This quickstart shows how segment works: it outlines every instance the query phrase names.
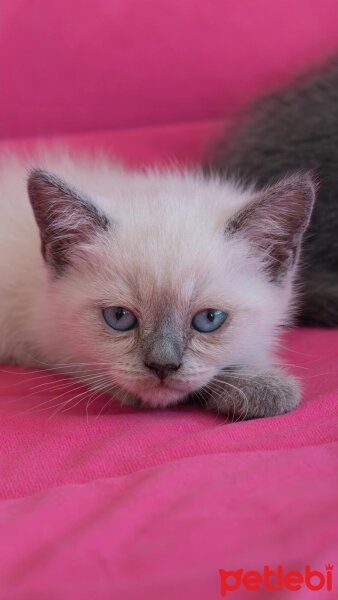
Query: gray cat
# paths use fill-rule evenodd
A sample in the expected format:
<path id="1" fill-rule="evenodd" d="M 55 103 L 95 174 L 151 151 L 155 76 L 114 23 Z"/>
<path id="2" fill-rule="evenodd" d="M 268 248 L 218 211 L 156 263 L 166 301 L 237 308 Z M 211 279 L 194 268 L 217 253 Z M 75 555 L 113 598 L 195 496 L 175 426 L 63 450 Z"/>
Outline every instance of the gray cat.
<path id="1" fill-rule="evenodd" d="M 236 129 L 231 139 L 220 143 L 207 169 L 238 178 L 246 184 L 252 183 L 259 189 L 271 183 L 282 176 L 298 171 L 313 170 L 320 187 L 314 211 L 303 244 L 302 262 L 298 277 L 300 292 L 299 311 L 299 322 L 303 324 L 325 326 L 338 326 L 338 58 L 321 70 L 307 74 L 294 84 L 265 97 L 254 104 L 249 114 Z"/>

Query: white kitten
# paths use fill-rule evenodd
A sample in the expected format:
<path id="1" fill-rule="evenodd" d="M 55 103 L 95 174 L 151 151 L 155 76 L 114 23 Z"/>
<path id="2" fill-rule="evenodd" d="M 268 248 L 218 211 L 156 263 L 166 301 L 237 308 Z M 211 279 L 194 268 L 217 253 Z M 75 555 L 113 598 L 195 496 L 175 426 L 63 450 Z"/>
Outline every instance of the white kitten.
<path id="1" fill-rule="evenodd" d="M 148 405 L 164 407 L 178 402 L 195 392 L 210 408 L 244 417 L 271 415 L 287 411 L 297 405 L 299 395 L 296 381 L 273 366 L 273 354 L 279 327 L 288 321 L 293 293 L 292 287 L 302 236 L 308 223 L 314 199 L 314 186 L 308 174 L 294 175 L 259 193 L 190 172 L 126 172 L 105 161 L 75 160 L 45 155 L 37 161 L 40 169 L 30 170 L 27 193 L 27 165 L 14 158 L 3 161 L 0 174 L 1 221 L 0 226 L 0 361 L 32 366 L 48 365 L 52 368 L 75 374 L 95 389 L 106 389 L 123 402 L 140 400 Z"/>

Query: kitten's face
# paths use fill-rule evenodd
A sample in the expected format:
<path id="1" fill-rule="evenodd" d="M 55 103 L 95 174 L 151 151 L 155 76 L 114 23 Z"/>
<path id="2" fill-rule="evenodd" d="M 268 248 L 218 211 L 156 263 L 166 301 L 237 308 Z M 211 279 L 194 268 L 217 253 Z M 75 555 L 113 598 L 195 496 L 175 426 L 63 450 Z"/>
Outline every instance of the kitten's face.
<path id="1" fill-rule="evenodd" d="M 263 268 L 263 259 L 255 253 L 245 235 L 237 235 L 235 221 L 226 232 L 226 224 L 236 211 L 220 186 L 214 186 L 212 198 L 205 183 L 196 193 L 196 184 L 190 191 L 191 197 L 184 197 L 190 189 L 176 190 L 176 198 L 159 199 L 157 190 L 142 206 L 138 201 L 108 204 L 106 200 L 101 200 L 102 215 L 95 214 L 96 225 L 92 225 L 93 215 L 87 214 L 82 224 L 79 215 L 74 215 L 79 225 L 72 229 L 68 240 L 60 242 L 60 224 L 52 242 L 50 223 L 48 240 L 42 233 L 43 251 L 50 268 L 47 319 L 50 324 L 50 338 L 61 363 L 67 355 L 70 363 L 95 364 L 104 377 L 104 384 L 123 401 L 135 398 L 151 406 L 165 406 L 173 404 L 204 387 L 225 367 L 255 364 L 264 361 L 276 326 L 283 320 L 290 295 L 290 284 L 273 283 Z M 40 175 L 35 185 L 46 195 L 46 186 L 58 187 L 54 180 L 47 179 Z M 232 201 L 239 206 L 247 203 L 234 188 Z M 73 235 L 80 235 L 73 247 Z M 57 194 L 66 194 L 59 186 Z"/>
<path id="2" fill-rule="evenodd" d="M 254 270 L 240 268 L 242 250 L 225 243 L 220 230 L 208 246 L 193 252 L 191 247 L 182 248 L 163 259 L 163 254 L 168 252 L 168 248 L 162 246 L 162 259 L 158 248 L 155 254 L 145 240 L 140 248 L 134 248 L 135 240 L 124 244 L 123 252 L 119 251 L 118 244 L 109 243 L 110 251 L 96 249 L 95 270 L 82 268 L 51 282 L 53 313 L 57 313 L 58 333 L 62 328 L 66 346 L 76 361 L 87 363 L 98 362 L 114 383 L 151 406 L 166 406 L 203 387 L 224 367 L 242 363 L 252 353 L 253 341 L 269 335 L 270 323 L 266 310 L 273 310 L 274 294 Z M 197 331 L 196 325 L 201 329 L 213 326 L 204 310 L 214 309 L 216 320 L 224 321 L 218 328 L 211 332 Z M 120 331 L 108 325 L 121 326 L 116 317 L 119 307 L 130 311 L 122 318 L 131 329 Z M 154 370 L 153 365 L 167 366 L 169 372 L 165 378 Z M 198 315 L 197 323 L 192 321 Z"/>

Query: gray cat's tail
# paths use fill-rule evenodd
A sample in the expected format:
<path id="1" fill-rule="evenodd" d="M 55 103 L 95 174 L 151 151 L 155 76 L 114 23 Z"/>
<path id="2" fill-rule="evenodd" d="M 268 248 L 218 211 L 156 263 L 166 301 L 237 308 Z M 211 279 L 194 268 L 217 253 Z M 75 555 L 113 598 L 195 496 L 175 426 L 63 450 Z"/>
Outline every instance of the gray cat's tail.
<path id="1" fill-rule="evenodd" d="M 304 273 L 300 284 L 302 284 L 301 297 L 298 314 L 300 324 L 312 326 L 333 327 L 338 327 L 338 282 L 337 271 L 321 271 L 319 272 L 312 272 Z"/>

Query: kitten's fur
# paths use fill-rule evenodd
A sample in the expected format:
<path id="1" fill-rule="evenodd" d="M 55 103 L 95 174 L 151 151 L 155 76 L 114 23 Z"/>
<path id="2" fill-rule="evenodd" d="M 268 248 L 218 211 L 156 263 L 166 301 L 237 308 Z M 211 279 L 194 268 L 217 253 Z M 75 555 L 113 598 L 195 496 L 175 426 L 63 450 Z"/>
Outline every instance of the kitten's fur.
<path id="1" fill-rule="evenodd" d="M 178 402 L 194 393 L 206 405 L 223 413 L 246 418 L 280 414 L 296 406 L 299 399 L 298 382 L 274 365 L 274 352 L 279 326 L 288 322 L 293 296 L 292 284 L 296 270 L 301 239 L 310 217 L 315 188 L 309 175 L 295 175 L 260 193 L 214 178 L 206 181 L 199 173 L 154 171 L 128 173 L 104 160 L 92 161 L 46 156 L 36 161 L 41 168 L 30 172 L 27 195 L 27 165 L 15 158 L 3 161 L 0 173 L 0 361 L 32 366 L 47 366 L 77 376 L 94 388 L 106 389 L 123 402 L 141 401 L 147 405 L 164 407 Z M 103 320 L 101 308 L 114 305 L 128 307 L 139 319 L 139 328 L 123 333 L 110 329 Z M 229 318 L 219 330 L 205 335 L 192 329 L 191 318 L 207 307 L 229 312 Z M 168 361 L 173 352 L 180 354 L 181 367 L 162 381 L 144 365 L 150 361 Z"/>
<path id="2" fill-rule="evenodd" d="M 299 320 L 305 324 L 331 326 L 338 326 L 338 58 L 323 69 L 305 76 L 299 82 L 267 96 L 258 101 L 231 137 L 218 145 L 214 158 L 210 163 L 211 169 L 229 176 L 235 176 L 248 183 L 253 182 L 261 188 L 288 173 L 303 169 L 314 169 L 320 183 L 318 199 L 305 240 L 299 279 L 302 289 L 299 306 Z"/>

